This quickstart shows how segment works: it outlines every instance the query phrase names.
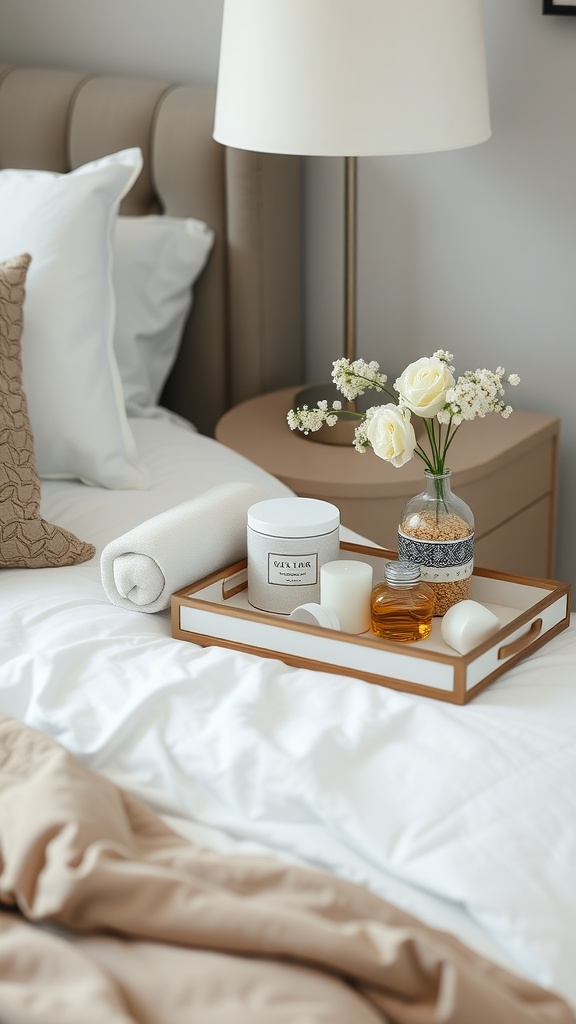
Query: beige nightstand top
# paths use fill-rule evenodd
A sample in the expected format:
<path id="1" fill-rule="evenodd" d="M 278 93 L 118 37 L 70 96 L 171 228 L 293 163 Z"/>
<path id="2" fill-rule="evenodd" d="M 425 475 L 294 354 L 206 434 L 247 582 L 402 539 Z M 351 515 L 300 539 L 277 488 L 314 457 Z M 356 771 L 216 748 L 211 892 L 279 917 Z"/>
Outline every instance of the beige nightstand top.
<path id="1" fill-rule="evenodd" d="M 216 428 L 217 439 L 250 459 L 300 493 L 311 493 L 328 498 L 376 498 L 395 495 L 412 495 L 422 489 L 424 464 L 416 457 L 398 470 L 369 451 L 360 455 L 353 447 L 319 443 L 289 429 L 285 417 L 299 389 L 288 388 L 253 398 L 229 410 L 220 420 Z M 518 456 L 542 441 L 556 436 L 559 431 L 559 419 L 542 414 L 515 410 L 507 421 L 496 414 L 463 424 L 450 449 L 449 467 L 452 471 L 454 486 L 479 479 L 509 462 L 512 455 Z"/>

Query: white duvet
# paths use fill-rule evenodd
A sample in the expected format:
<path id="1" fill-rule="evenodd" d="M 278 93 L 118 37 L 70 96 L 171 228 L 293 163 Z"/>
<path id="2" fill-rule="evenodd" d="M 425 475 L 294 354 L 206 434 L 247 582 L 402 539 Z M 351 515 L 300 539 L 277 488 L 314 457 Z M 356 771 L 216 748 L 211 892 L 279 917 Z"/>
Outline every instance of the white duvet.
<path id="1" fill-rule="evenodd" d="M 466 706 L 457 707 L 338 676 L 288 668 L 280 662 L 170 639 L 169 611 L 149 615 L 112 606 L 104 594 L 97 557 L 90 563 L 62 570 L 3 570 L 0 580 L 0 709 L 52 735 L 93 767 L 145 799 L 192 839 L 225 849 L 263 849 L 333 871 L 364 884 L 428 922 L 453 931 L 472 946 L 576 1001 L 576 630 L 572 626 Z M 155 481 L 150 492 L 110 492 L 69 482 L 43 481 L 42 513 L 99 548 L 145 519 L 226 480 L 247 480 L 276 497 L 287 489 L 241 457 L 169 420 L 132 420 L 137 443 Z"/>

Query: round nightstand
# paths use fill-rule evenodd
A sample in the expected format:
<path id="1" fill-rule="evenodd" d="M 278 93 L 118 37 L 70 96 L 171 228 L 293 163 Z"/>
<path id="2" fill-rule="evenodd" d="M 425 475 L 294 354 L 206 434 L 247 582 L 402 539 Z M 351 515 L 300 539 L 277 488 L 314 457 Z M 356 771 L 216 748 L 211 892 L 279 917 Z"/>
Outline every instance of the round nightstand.
<path id="1" fill-rule="evenodd" d="M 556 503 L 558 419 L 537 413 L 517 411 L 507 420 L 495 415 L 465 423 L 452 444 L 450 455 L 453 490 L 473 508 L 476 524 L 475 562 L 480 565 L 511 573 L 547 577 L 553 575 Z M 398 470 L 368 451 L 361 455 L 352 447 L 322 443 L 290 430 L 285 419 L 299 389 L 289 388 L 257 396 L 229 410 L 216 425 L 216 438 L 270 472 L 301 496 L 323 498 L 339 506 L 342 524 L 385 547 L 396 551 L 398 521 L 405 502 L 422 489 L 424 465 L 417 457 Z"/>

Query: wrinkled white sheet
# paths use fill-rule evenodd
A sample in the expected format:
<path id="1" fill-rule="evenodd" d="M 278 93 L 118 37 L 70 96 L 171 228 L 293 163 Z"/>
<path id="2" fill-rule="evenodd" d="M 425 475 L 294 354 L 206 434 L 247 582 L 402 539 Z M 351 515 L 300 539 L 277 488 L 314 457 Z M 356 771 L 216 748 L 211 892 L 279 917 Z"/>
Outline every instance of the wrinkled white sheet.
<path id="1" fill-rule="evenodd" d="M 109 492 L 69 482 L 44 481 L 42 514 L 99 546 L 94 561 L 62 570 L 4 570 L 0 578 L 0 709 L 53 736 L 93 767 L 145 799 L 190 838 L 223 849 L 263 849 L 329 869 L 367 886 L 430 923 L 451 930 L 472 946 L 576 1001 L 576 629 L 574 625 L 463 708 L 396 692 L 344 677 L 289 668 L 281 663 L 218 648 L 204 648 L 170 639 L 169 612 L 149 615 L 117 608 L 105 598 L 97 561 L 103 545 L 142 520 L 227 479 L 243 479 L 268 489 L 271 496 L 287 493 L 282 485 L 222 446 L 167 421 L 133 421 L 138 447 L 153 475 L 151 492 Z"/>

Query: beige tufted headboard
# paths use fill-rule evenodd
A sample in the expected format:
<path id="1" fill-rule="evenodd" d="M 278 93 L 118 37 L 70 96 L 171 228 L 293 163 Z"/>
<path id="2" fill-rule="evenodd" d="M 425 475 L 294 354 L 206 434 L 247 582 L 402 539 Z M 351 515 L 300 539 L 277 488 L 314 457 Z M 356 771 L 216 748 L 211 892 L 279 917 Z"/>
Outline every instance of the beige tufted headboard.
<path id="1" fill-rule="evenodd" d="M 144 154 L 144 170 L 123 203 L 121 212 L 136 215 L 162 212 L 174 216 L 192 216 L 207 222 L 216 232 L 215 248 L 194 292 L 194 303 L 177 362 L 163 393 L 162 403 L 193 421 L 204 433 L 212 433 L 214 424 L 226 408 L 253 395 L 302 381 L 300 159 L 229 150 L 212 141 L 214 89 L 144 78 L 112 77 L 73 71 L 0 65 L 0 166 L 43 169 L 64 172 L 123 148 L 139 146 Z"/>

